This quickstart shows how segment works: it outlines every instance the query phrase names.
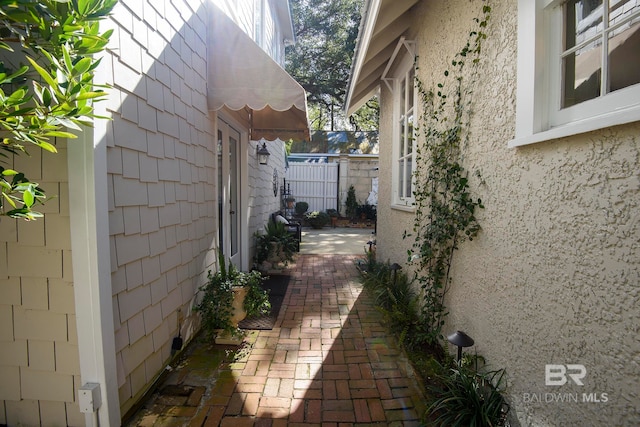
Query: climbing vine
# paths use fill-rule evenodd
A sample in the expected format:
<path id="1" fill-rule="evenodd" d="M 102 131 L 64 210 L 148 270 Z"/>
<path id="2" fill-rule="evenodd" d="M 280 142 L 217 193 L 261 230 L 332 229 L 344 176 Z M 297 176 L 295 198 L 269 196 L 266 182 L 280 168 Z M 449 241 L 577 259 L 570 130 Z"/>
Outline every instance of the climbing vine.
<path id="1" fill-rule="evenodd" d="M 416 208 L 412 232 L 405 232 L 405 237 L 413 236 L 414 242 L 408 252 L 409 262 L 416 266 L 416 278 L 422 290 L 421 336 L 428 344 L 436 344 L 442 336 L 442 329 L 447 310 L 443 301 L 451 283 L 450 274 L 454 252 L 460 243 L 467 239 L 472 240 L 481 228 L 474 214 L 478 208 L 483 208 L 482 201 L 471 196 L 469 186 L 469 173 L 463 165 L 464 148 L 470 137 L 469 127 L 472 110 L 471 98 L 481 51 L 482 43 L 486 38 L 485 30 L 490 16 L 491 6 L 483 5 L 481 17 L 474 19 L 474 28 L 469 34 L 466 44 L 454 57 L 449 68 L 443 72 L 443 80 L 432 88 L 427 88 L 423 81 L 416 77 L 416 85 L 421 111 L 416 127 L 415 136 L 417 140 L 414 196 Z"/>

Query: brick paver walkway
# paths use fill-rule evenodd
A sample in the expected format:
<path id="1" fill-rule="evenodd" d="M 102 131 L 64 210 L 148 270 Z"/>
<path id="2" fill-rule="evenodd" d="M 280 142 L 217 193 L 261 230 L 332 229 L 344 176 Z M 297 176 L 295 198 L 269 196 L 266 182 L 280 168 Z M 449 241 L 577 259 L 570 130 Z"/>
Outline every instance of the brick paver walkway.
<path id="1" fill-rule="evenodd" d="M 253 344 L 249 352 L 222 372 L 210 396 L 190 425 L 243 427 L 248 426 L 337 426 L 418 426 L 423 400 L 406 360 L 381 323 L 381 317 L 368 297 L 363 294 L 354 263 L 356 256 L 340 255 L 299 255 L 279 318 L 273 330 L 256 332 L 252 337 Z"/>

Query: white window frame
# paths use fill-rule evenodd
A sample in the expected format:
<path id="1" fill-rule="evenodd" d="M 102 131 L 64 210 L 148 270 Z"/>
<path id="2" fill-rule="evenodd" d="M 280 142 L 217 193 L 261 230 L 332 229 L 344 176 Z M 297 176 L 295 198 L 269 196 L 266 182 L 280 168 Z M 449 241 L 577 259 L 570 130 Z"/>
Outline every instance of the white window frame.
<path id="1" fill-rule="evenodd" d="M 385 79 L 387 84 L 392 88 L 393 104 L 393 133 L 392 156 L 392 207 L 405 210 L 415 210 L 415 201 L 414 193 L 415 187 L 415 176 L 414 178 L 416 155 L 415 124 L 417 113 L 417 89 L 415 83 L 415 55 L 410 51 L 399 63 L 397 69 L 390 78 Z M 406 177 L 407 173 L 406 168 L 408 161 L 411 165 L 411 182 L 409 194 L 400 193 L 401 174 Z M 413 105 L 408 105 L 407 98 L 401 96 L 409 86 L 413 88 Z M 401 134 L 402 125 L 406 129 L 412 129 L 411 134 L 405 133 Z M 407 144 L 412 144 L 410 153 L 405 150 Z M 413 118 L 413 125 L 409 126 L 411 122 L 409 116 Z M 410 86 L 409 79 L 412 79 Z M 402 114 L 407 112 L 411 114 Z"/>
<path id="2" fill-rule="evenodd" d="M 562 0 L 518 0 L 518 66 L 517 79 L 516 130 L 515 138 L 509 142 L 509 147 L 515 147 L 565 137 L 640 120 L 640 83 L 561 110 L 560 105 L 561 83 L 561 40 L 563 28 L 562 15 Z"/>

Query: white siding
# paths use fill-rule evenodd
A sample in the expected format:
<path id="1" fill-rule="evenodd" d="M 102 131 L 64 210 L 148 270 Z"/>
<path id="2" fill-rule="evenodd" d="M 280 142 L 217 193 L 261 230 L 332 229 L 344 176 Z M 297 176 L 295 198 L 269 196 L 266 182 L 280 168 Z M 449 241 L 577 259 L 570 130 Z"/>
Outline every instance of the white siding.
<path id="1" fill-rule="evenodd" d="M 167 2 L 120 0 L 110 21 L 115 30 L 111 49 L 114 87 L 109 101 L 112 117 L 108 158 L 110 201 L 109 213 L 112 248 L 112 279 L 119 393 L 122 413 L 127 411 L 160 371 L 170 356 L 171 339 L 177 335 L 178 309 L 184 317 L 191 315 L 192 298 L 215 259 L 213 251 L 218 238 L 215 230 L 214 151 L 213 124 L 206 106 L 206 24 L 208 18 L 205 1 Z M 183 337 L 189 339 L 193 331 L 182 330 Z"/>

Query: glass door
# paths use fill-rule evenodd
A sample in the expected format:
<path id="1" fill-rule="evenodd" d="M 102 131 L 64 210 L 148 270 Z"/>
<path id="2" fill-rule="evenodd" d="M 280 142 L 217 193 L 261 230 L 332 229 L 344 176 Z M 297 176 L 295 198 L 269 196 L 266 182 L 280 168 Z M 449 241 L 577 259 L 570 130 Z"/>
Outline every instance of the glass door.
<path id="1" fill-rule="evenodd" d="M 218 120 L 218 195 L 219 217 L 219 246 L 222 250 L 226 260 L 230 260 L 235 266 L 241 266 L 239 238 L 241 217 L 240 212 L 241 188 L 239 184 L 240 158 L 239 153 L 240 133 L 230 125 L 222 120 Z"/>

